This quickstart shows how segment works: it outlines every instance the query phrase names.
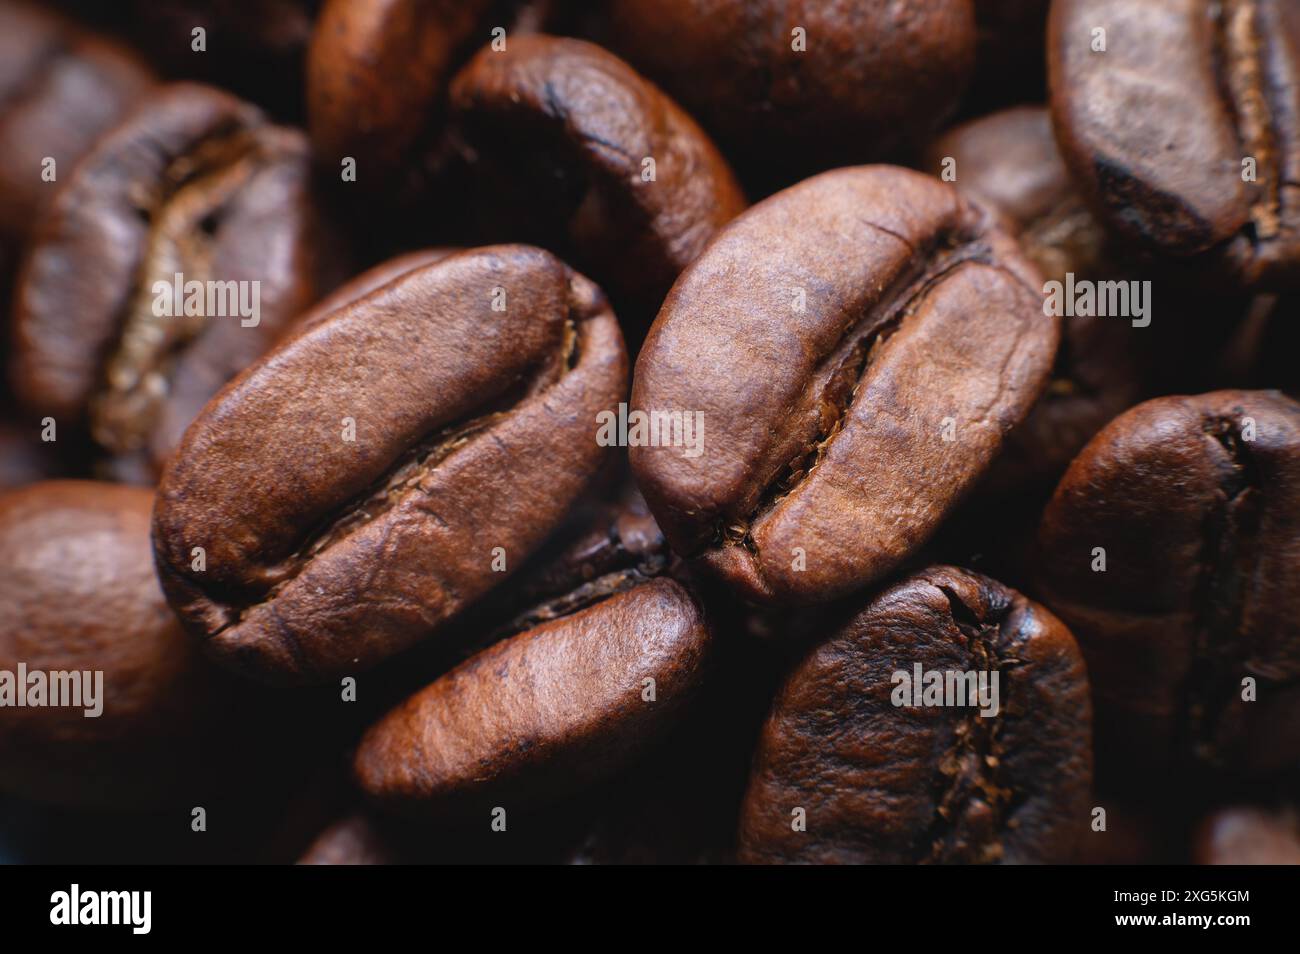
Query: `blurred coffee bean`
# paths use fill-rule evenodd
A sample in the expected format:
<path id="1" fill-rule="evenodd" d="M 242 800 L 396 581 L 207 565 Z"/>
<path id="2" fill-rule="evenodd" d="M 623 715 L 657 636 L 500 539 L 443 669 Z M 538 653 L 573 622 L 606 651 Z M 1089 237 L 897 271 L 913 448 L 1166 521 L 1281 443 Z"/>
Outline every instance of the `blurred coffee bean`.
<path id="1" fill-rule="evenodd" d="M 181 796 L 198 806 L 232 788 L 259 785 L 258 741 L 271 738 L 266 699 L 224 677 L 204 662 L 171 613 L 157 584 L 149 541 L 152 494 L 142 489 L 85 482 L 43 482 L 0 494 L 0 698 L 5 716 L 0 722 L 0 790 L 59 805 L 132 808 L 176 803 Z"/>
<path id="2" fill-rule="evenodd" d="M 1193 856 L 1195 863 L 1206 865 L 1300 865 L 1300 813 L 1291 805 L 1272 811 L 1249 807 L 1225 808 L 1204 820 L 1197 833 Z"/>
<path id="3" fill-rule="evenodd" d="M 806 175 L 834 166 L 889 158 L 897 148 L 925 137 L 957 106 L 972 72 L 977 38 L 972 0 L 920 0 L 906 4 L 851 0 L 793 6 L 764 0 L 613 0 L 610 7 L 612 48 L 665 89 L 722 142 L 747 179 L 753 178 L 765 192 L 787 185 Z"/>
<path id="4" fill-rule="evenodd" d="M 98 137 L 131 110 L 153 82 L 152 70 L 142 60 L 121 45 L 83 30 L 64 18 L 28 2 L 0 1 L 0 150 L 6 158 L 0 165 L 0 240 L 15 242 L 30 235 L 60 184 L 70 179 L 74 168 Z"/>
<path id="5" fill-rule="evenodd" d="M 138 456 L 156 471 L 166 461 L 192 417 L 225 382 L 260 355 L 301 311 L 333 283 L 338 251 L 312 206 L 307 139 L 295 130 L 270 125 L 258 110 L 215 89 L 181 83 L 159 88 L 94 148 L 56 198 L 21 270 L 16 295 L 13 361 L 15 391 L 33 417 L 52 416 L 66 429 L 85 424 L 106 455 L 121 458 Z"/>
<path id="6" fill-rule="evenodd" d="M 334 823 L 317 837 L 297 863 L 304 865 L 384 865 L 398 863 L 401 856 L 372 819 L 360 813 L 345 817 Z"/>
<path id="7" fill-rule="evenodd" d="M 1290 0 L 1143 0 L 1058 0 L 1052 7 L 1048 40 L 1052 114 L 1063 155 L 1081 189 L 1108 229 L 1156 259 L 1181 260 L 1195 269 L 1248 289 L 1300 287 L 1300 205 L 1294 183 L 1300 180 L 1300 6 Z"/>
<path id="8" fill-rule="evenodd" d="M 1300 765 L 1300 631 L 1292 610 L 1300 596 L 1300 405 L 1276 392 L 1223 391 L 1192 397 L 1163 397 L 1139 405 L 1114 420 L 1091 441 L 1067 471 L 1044 514 L 1039 536 L 1040 597 L 1072 628 L 1087 659 L 1094 690 L 1099 758 L 1136 784 L 1143 779 L 1182 785 L 1187 772 L 1261 777 Z"/>

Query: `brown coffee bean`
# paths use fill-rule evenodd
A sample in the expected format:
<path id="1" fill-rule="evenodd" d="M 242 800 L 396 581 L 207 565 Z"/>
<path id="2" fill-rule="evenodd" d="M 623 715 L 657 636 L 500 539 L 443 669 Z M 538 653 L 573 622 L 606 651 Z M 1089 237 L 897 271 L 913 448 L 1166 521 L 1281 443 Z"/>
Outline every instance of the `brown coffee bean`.
<path id="1" fill-rule="evenodd" d="M 952 567 L 932 567 L 885 590 L 799 662 L 780 690 L 762 733 L 741 815 L 740 860 L 749 863 L 850 863 L 1055 862 L 1072 860 L 1087 814 L 1091 779 L 1090 712 L 1085 667 L 1069 631 L 1042 607 L 990 579 Z M 987 673 L 985 702 L 996 699 L 997 713 L 970 698 L 930 700 L 919 706 L 898 673 L 914 679 L 915 667 L 931 675 Z"/>
<path id="2" fill-rule="evenodd" d="M 373 798 L 395 810 L 418 814 L 436 810 L 458 813 L 481 810 L 485 827 L 493 807 L 523 807 L 560 797 L 613 773 L 653 738 L 680 719 L 702 680 L 710 642 L 709 630 L 691 594 L 675 580 L 660 578 L 635 584 L 574 613 L 552 619 L 483 651 L 408 700 L 373 727 L 360 743 L 355 765 L 360 786 Z"/>
<path id="3" fill-rule="evenodd" d="M 1275 392 L 1222 391 L 1193 397 L 1166 397 L 1143 403 L 1115 419 L 1092 440 L 1067 471 L 1044 514 L 1039 539 L 1042 599 L 1073 629 L 1087 659 L 1095 692 L 1099 757 L 1140 775 L 1170 778 L 1170 769 L 1211 769 L 1258 777 L 1293 766 L 1300 757 L 1300 633 L 1293 610 L 1300 595 L 1300 405 Z"/>
<path id="4" fill-rule="evenodd" d="M 626 388 L 626 356 L 614 317 L 598 288 L 538 248 L 503 246 L 467 251 L 402 276 L 291 338 L 231 383 L 192 425 L 160 485 L 155 531 L 161 578 L 174 608 L 217 658 L 256 677 L 276 681 L 322 681 L 366 668 L 424 638 L 519 567 L 557 524 L 606 456 L 595 440 L 597 413 L 618 401 Z M 206 568 L 193 568 L 195 546 L 206 553 Z"/>
<path id="5" fill-rule="evenodd" d="M 1193 852 L 1194 863 L 1206 865 L 1300 865 L 1300 812 L 1289 806 L 1273 811 L 1250 807 L 1225 808 L 1204 820 L 1196 835 Z"/>
<path id="6" fill-rule="evenodd" d="M 1300 88 L 1300 7 L 1291 0 L 1144 0 L 1059 0 L 1052 7 L 1048 41 L 1052 113 L 1064 158 L 1101 220 L 1120 237 L 1158 258 L 1192 260 L 1197 268 L 1210 267 L 1244 287 L 1300 286 Z"/>
<path id="7" fill-rule="evenodd" d="M 98 136 L 119 121 L 153 82 L 151 71 L 137 56 L 117 44 L 85 32 L 63 18 L 29 3 L 4 0 L 0 6 L 0 150 L 6 158 L 0 166 L 0 236 L 10 240 L 27 238 L 60 184 L 69 179 L 75 166 Z M 51 159 L 55 162 L 51 170 L 44 164 Z"/>
<path id="8" fill-rule="evenodd" d="M 152 495 L 142 489 L 79 481 L 42 482 L 0 495 L 0 789 L 50 803 L 136 809 L 163 804 L 183 793 L 190 797 L 211 796 L 238 765 L 245 785 L 257 779 L 249 735 L 259 710 L 251 695 L 206 665 L 180 628 L 158 586 L 148 537 Z M 55 683 L 73 694 L 74 705 L 53 706 Z M 41 703 L 33 701 L 37 683 L 48 686 Z M 256 732 L 265 738 L 269 727 L 257 724 Z M 28 685 L 18 688 L 24 670 Z"/>
<path id="9" fill-rule="evenodd" d="M 750 599 L 771 603 L 806 603 L 844 595 L 893 571 L 928 539 L 997 455 L 1006 433 L 1024 418 L 1046 382 L 1059 336 L 1059 320 L 1044 316 L 1039 279 L 1008 236 L 950 186 L 909 170 L 882 166 L 838 170 L 815 177 L 763 201 L 722 230 L 700 258 L 687 268 L 667 299 L 638 358 L 631 405 L 637 414 L 675 415 L 694 426 L 694 446 L 665 423 L 657 441 L 629 429 L 630 458 L 639 486 L 675 551 L 700 560 Z"/>
<path id="10" fill-rule="evenodd" d="M 971 0 L 923 0 L 906 4 L 845 2 L 788 4 L 759 0 L 617 0 L 611 6 L 613 49 L 660 84 L 729 147 L 729 153 L 758 166 L 773 166 L 778 171 L 761 175 L 784 185 L 805 174 L 837 165 L 885 158 L 901 144 L 924 136 L 956 106 L 972 71 L 976 38 Z"/>
<path id="11" fill-rule="evenodd" d="M 312 843 L 297 863 L 303 865 L 386 865 L 398 863 L 401 859 L 401 854 L 370 817 L 357 813 L 341 819 L 322 832 Z"/>
<path id="12" fill-rule="evenodd" d="M 444 132 L 446 87 L 453 73 L 475 50 L 493 40 L 492 28 L 507 30 L 507 44 L 513 44 L 522 32 L 538 29 L 550 18 L 551 0 L 510 4 L 508 13 L 489 0 L 325 0 L 311 43 L 307 63 L 308 111 L 313 142 L 322 161 L 337 175 L 338 162 L 349 157 L 356 159 L 358 188 L 370 195 L 387 193 L 389 201 L 423 192 L 437 155 Z"/>
<path id="13" fill-rule="evenodd" d="M 505 218 L 507 234 L 551 248 L 591 274 L 617 301 L 649 302 L 651 314 L 684 266 L 690 263 L 719 228 L 745 208 L 745 198 L 721 154 L 691 118 L 621 60 L 596 45 L 568 38 L 526 36 L 511 39 L 504 53 L 484 47 L 455 78 L 450 92 L 452 117 L 468 151 L 467 160 L 482 182 L 483 200 Z"/>
<path id="14" fill-rule="evenodd" d="M 310 204 L 308 143 L 299 132 L 269 125 L 259 111 L 215 89 L 186 84 L 161 87 L 90 152 L 57 198 L 24 264 L 15 298 L 14 388 L 32 414 L 55 416 L 65 427 L 86 420 L 97 443 L 112 455 L 144 454 L 159 468 L 198 409 L 231 377 L 264 351 L 296 315 L 324 291 L 326 263 L 320 260 L 330 242 Z"/>
<path id="15" fill-rule="evenodd" d="M 956 186 L 999 211 L 1027 254 L 1048 281 L 1108 282 L 1127 281 L 1137 277 L 1110 256 L 1104 232 L 1072 184 L 1055 144 L 1046 108 L 1025 105 L 969 122 L 945 134 L 927 149 L 922 168 L 937 175 L 951 168 Z M 1013 493 L 1042 486 L 1044 496 L 1085 443 L 1108 421 L 1146 396 L 1144 331 L 1133 328 L 1126 316 L 1076 315 L 1062 322 L 1062 341 L 1049 384 L 1028 418 L 1009 435 L 1004 448 L 981 487 L 993 493 Z M 1172 307 L 1161 315 L 1187 323 L 1185 314 L 1173 315 Z"/>

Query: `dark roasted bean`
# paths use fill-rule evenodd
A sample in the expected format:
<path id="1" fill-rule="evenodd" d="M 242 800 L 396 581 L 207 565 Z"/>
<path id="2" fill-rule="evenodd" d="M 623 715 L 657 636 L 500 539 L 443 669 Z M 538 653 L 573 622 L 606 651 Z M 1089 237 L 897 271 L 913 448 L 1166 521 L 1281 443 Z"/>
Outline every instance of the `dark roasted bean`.
<path id="1" fill-rule="evenodd" d="M 626 357 L 615 319 L 598 289 L 548 254 L 522 245 L 467 251 L 411 272 L 338 310 L 327 320 L 300 332 L 236 379 L 191 426 L 161 484 L 154 532 L 164 589 L 187 625 L 224 661 L 263 679 L 324 680 L 368 667 L 430 635 L 440 624 L 486 592 L 537 548 L 592 477 L 607 451 L 595 442 L 596 414 L 617 402 L 626 385 Z M 203 547 L 207 567 L 196 572 L 191 550 Z"/>
<path id="2" fill-rule="evenodd" d="M 1102 430 L 1069 467 L 1043 517 L 1039 538 L 1042 597 L 1073 630 L 1087 659 L 1095 693 L 1099 748 L 1134 770 L 1154 774 L 1194 768 L 1254 776 L 1294 767 L 1300 755 L 1300 634 L 1293 608 L 1300 597 L 1300 405 L 1276 392 L 1223 391 L 1198 396 L 1158 398 L 1131 409 Z"/>
<path id="3" fill-rule="evenodd" d="M 674 413 L 697 428 L 695 447 L 661 434 L 657 446 L 640 446 L 628 431 L 632 466 L 648 503 L 675 549 L 702 562 L 752 600 L 777 603 L 811 602 L 839 596 L 883 578 L 923 545 L 995 457 L 1007 432 L 1025 417 L 1047 380 L 1059 336 L 1059 320 L 1044 316 L 1037 275 L 1010 238 L 955 190 L 931 178 L 895 167 L 861 167 L 822 174 L 761 202 L 725 228 L 674 286 L 638 358 L 631 405 L 645 415 Z"/>
<path id="4" fill-rule="evenodd" d="M 887 588 L 797 664 L 778 693 L 759 741 L 751 781 L 741 812 L 740 857 L 745 862 L 889 863 L 1056 862 L 1072 860 L 1087 822 L 1091 779 L 1090 712 L 1085 666 L 1069 631 L 1042 607 L 985 577 L 949 567 L 934 567 Z M 988 696 L 931 700 L 927 678 L 936 673 L 951 687 L 950 673 L 983 675 Z M 926 695 L 913 698 L 896 674 L 912 675 L 916 666 L 926 674 Z"/>

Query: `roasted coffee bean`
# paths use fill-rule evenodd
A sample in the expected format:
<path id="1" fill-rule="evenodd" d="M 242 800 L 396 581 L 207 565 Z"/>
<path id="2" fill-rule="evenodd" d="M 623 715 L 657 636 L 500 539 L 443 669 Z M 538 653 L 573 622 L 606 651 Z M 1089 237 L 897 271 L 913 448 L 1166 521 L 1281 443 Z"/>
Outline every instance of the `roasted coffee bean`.
<path id="1" fill-rule="evenodd" d="M 269 736 L 268 726 L 256 724 L 260 704 L 253 695 L 206 664 L 181 629 L 158 587 L 148 540 L 152 495 L 143 489 L 76 481 L 44 482 L 0 494 L 0 766 L 0 790 L 47 802 L 101 807 L 138 808 L 174 803 L 175 796 L 211 795 L 227 782 L 246 785 L 257 779 L 252 735 Z"/>
<path id="2" fill-rule="evenodd" d="M 488 0 L 326 0 L 311 42 L 307 64 L 308 109 L 312 138 L 322 161 L 334 171 L 345 157 L 357 160 L 356 184 L 368 195 L 387 194 L 390 202 L 421 193 L 428 188 L 427 177 L 437 170 L 445 129 L 446 87 L 455 70 L 478 48 L 492 41 L 494 28 L 506 29 L 508 46 L 529 30 L 539 29 L 552 18 L 553 0 L 501 4 Z"/>
<path id="3" fill-rule="evenodd" d="M 0 236 L 12 241 L 28 235 L 60 183 L 66 182 L 95 139 L 123 117 L 152 83 L 152 72 L 140 59 L 120 45 L 85 32 L 63 18 L 25 2 L 0 1 L 0 149 L 6 158 L 0 166 Z"/>
<path id="4" fill-rule="evenodd" d="M 650 302 L 650 318 L 678 274 L 722 225 L 744 209 L 745 199 L 729 167 L 710 140 L 688 115 L 618 58 L 599 47 L 579 40 L 541 36 L 513 38 L 503 53 L 484 47 L 456 77 L 451 88 L 452 119 L 468 150 L 467 162 L 483 184 L 483 202 L 505 214 L 508 234 L 550 248 L 588 271 L 617 301 Z"/>
<path id="5" fill-rule="evenodd" d="M 923 0 L 906 4 L 871 2 L 801 3 L 794 6 L 765 0 L 614 0 L 611 7 L 613 49 L 666 89 L 729 147 L 729 154 L 760 167 L 757 177 L 784 185 L 803 175 L 837 165 L 883 159 L 900 145 L 928 134 L 957 104 L 973 69 L 976 35 L 971 0 Z"/>
<path id="6" fill-rule="evenodd" d="M 1072 185 L 1053 138 L 1050 118 L 1045 107 L 1025 106 L 1000 112 L 962 125 L 934 142 L 927 150 L 922 168 L 939 176 L 950 163 L 958 188 L 995 207 L 1047 281 L 1122 282 L 1135 277 L 1109 257 L 1103 230 Z M 1061 345 L 1049 384 L 1028 419 L 1008 436 L 1007 444 L 982 485 L 987 492 L 1010 493 L 1045 484 L 1044 496 L 1085 443 L 1109 420 L 1145 397 L 1142 330 L 1133 328 L 1126 316 L 1072 316 L 1063 322 Z"/>
<path id="7" fill-rule="evenodd" d="M 629 420 L 630 461 L 642 492 L 675 551 L 700 560 L 752 601 L 803 604 L 838 597 L 881 578 L 915 553 L 996 457 L 1006 433 L 1025 417 L 1047 380 L 1059 336 L 1059 320 L 1044 315 L 1038 275 L 990 216 L 944 183 L 908 170 L 882 166 L 838 170 L 815 177 L 761 202 L 725 228 L 676 282 L 637 360 L 632 412 L 660 422 L 658 438 Z"/>
<path id="8" fill-rule="evenodd" d="M 1292 861 L 1300 767 L 1300 405 L 1296 350 L 1300 313 L 1300 0 L 600 0 L 0 0 L 0 282 L 0 861 L 362 864 L 1121 863 Z M 87 690 L 99 671 L 104 689 L 79 707 L 32 704 L 38 686 Z"/>
<path id="9" fill-rule="evenodd" d="M 1090 711 L 1084 663 L 1068 630 L 1041 606 L 987 578 L 953 567 L 933 567 L 888 588 L 816 647 L 789 675 L 763 728 L 741 814 L 739 849 L 742 862 L 865 863 L 1056 862 L 1072 860 L 1086 823 L 1091 779 Z M 949 687 L 961 685 L 962 697 L 921 696 L 921 684 L 900 682 L 900 673 L 913 680 L 919 667 L 926 685 L 935 673 Z M 982 679 L 989 692 L 978 701 L 964 694 L 973 679 Z"/>
<path id="10" fill-rule="evenodd" d="M 1300 72 L 1300 6 L 1290 0 L 1059 0 L 1052 7 L 1048 41 L 1052 113 L 1064 158 L 1101 220 L 1120 237 L 1156 257 L 1194 262 L 1245 287 L 1300 286 Z"/>
<path id="11" fill-rule="evenodd" d="M 269 125 L 258 110 L 212 88 L 180 84 L 160 88 L 92 150 L 57 196 L 23 266 L 15 299 L 14 389 L 32 414 L 54 416 L 65 428 L 85 420 L 96 442 L 111 455 L 145 454 L 154 467 L 160 467 L 195 414 L 223 384 L 265 350 L 296 315 L 322 293 L 333 261 L 322 261 L 329 242 L 310 203 L 308 142 L 298 131 Z"/>
<path id="12" fill-rule="evenodd" d="M 511 573 L 543 542 L 601 464 L 607 450 L 596 443 L 597 414 L 618 402 L 626 387 L 626 356 L 615 318 L 597 287 L 539 248 L 502 246 L 464 252 L 400 277 L 291 338 L 232 382 L 192 425 L 160 485 L 154 532 L 161 579 L 174 608 L 217 658 L 256 677 L 274 681 L 321 681 L 363 669 L 419 641 Z M 205 568 L 193 567 L 195 547 L 206 553 Z"/>
<path id="13" fill-rule="evenodd" d="M 1287 806 L 1274 811 L 1248 807 L 1225 808 L 1206 819 L 1199 828 L 1194 842 L 1193 862 L 1205 865 L 1300 865 L 1300 813 L 1293 807 Z"/>
<path id="14" fill-rule="evenodd" d="M 400 852 L 377 824 L 366 815 L 358 813 L 341 819 L 322 832 L 312 843 L 297 863 L 303 865 L 386 865 L 398 863 L 402 860 Z"/>
<path id="15" fill-rule="evenodd" d="M 1087 659 L 1095 694 L 1099 751 L 1136 777 L 1169 775 L 1171 770 L 1200 769 L 1259 776 L 1296 766 L 1300 754 L 1300 634 L 1293 611 L 1300 596 L 1300 405 L 1276 392 L 1223 391 L 1192 397 L 1166 397 L 1143 403 L 1115 419 L 1091 441 L 1065 474 L 1043 517 L 1039 538 L 1042 599 L 1072 628 Z"/>
<path id="16" fill-rule="evenodd" d="M 666 576 L 672 565 L 664 538 L 635 492 L 616 503 L 594 507 L 577 518 L 577 527 L 549 543 L 484 605 L 458 621 L 461 639 L 475 650 L 465 662 L 418 691 L 369 734 L 375 744 L 363 743 L 357 766 L 372 794 L 399 809 L 405 804 L 440 803 L 459 817 L 481 796 L 514 794 L 515 783 L 455 777 L 468 762 L 479 756 L 497 766 L 490 775 L 523 772 L 525 800 L 514 807 L 529 809 L 548 802 L 550 774 L 560 773 L 575 794 L 615 771 L 646 742 L 642 724 L 654 735 L 681 720 L 683 704 L 694 696 L 713 639 L 690 592 Z M 436 781 L 423 781 L 431 790 L 412 792 L 391 755 L 410 746 L 433 753 Z M 592 773 L 571 775 L 566 766 L 591 744 L 604 754 L 592 759 L 603 764 Z M 456 726 L 466 719 L 484 720 L 484 731 L 460 739 Z M 568 686 L 577 688 L 567 709 L 560 699 Z M 654 680 L 648 700 L 646 678 Z M 559 845 L 562 854 L 577 845 Z"/>
<path id="17" fill-rule="evenodd" d="M 618 770 L 654 738 L 681 719 L 703 680 L 711 638 L 703 614 L 686 588 L 667 577 L 630 583 L 576 612 L 556 616 L 481 652 L 395 709 L 368 732 L 358 749 L 355 766 L 359 784 L 366 793 L 388 808 L 413 814 L 482 812 L 485 820 L 496 805 L 526 807 L 560 798 Z"/>

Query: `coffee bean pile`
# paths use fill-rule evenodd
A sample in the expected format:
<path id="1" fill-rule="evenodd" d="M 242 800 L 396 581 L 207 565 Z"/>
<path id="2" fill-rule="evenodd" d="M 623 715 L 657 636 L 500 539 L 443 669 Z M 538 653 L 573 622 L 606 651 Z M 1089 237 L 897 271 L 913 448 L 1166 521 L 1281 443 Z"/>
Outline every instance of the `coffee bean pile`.
<path id="1" fill-rule="evenodd" d="M 1300 5 L 1292 0 L 862 0 L 800 5 L 761 0 L 144 0 L 113 4 L 0 2 L 0 860 L 81 862 L 1026 863 L 1031 862 L 1300 862 Z"/>

